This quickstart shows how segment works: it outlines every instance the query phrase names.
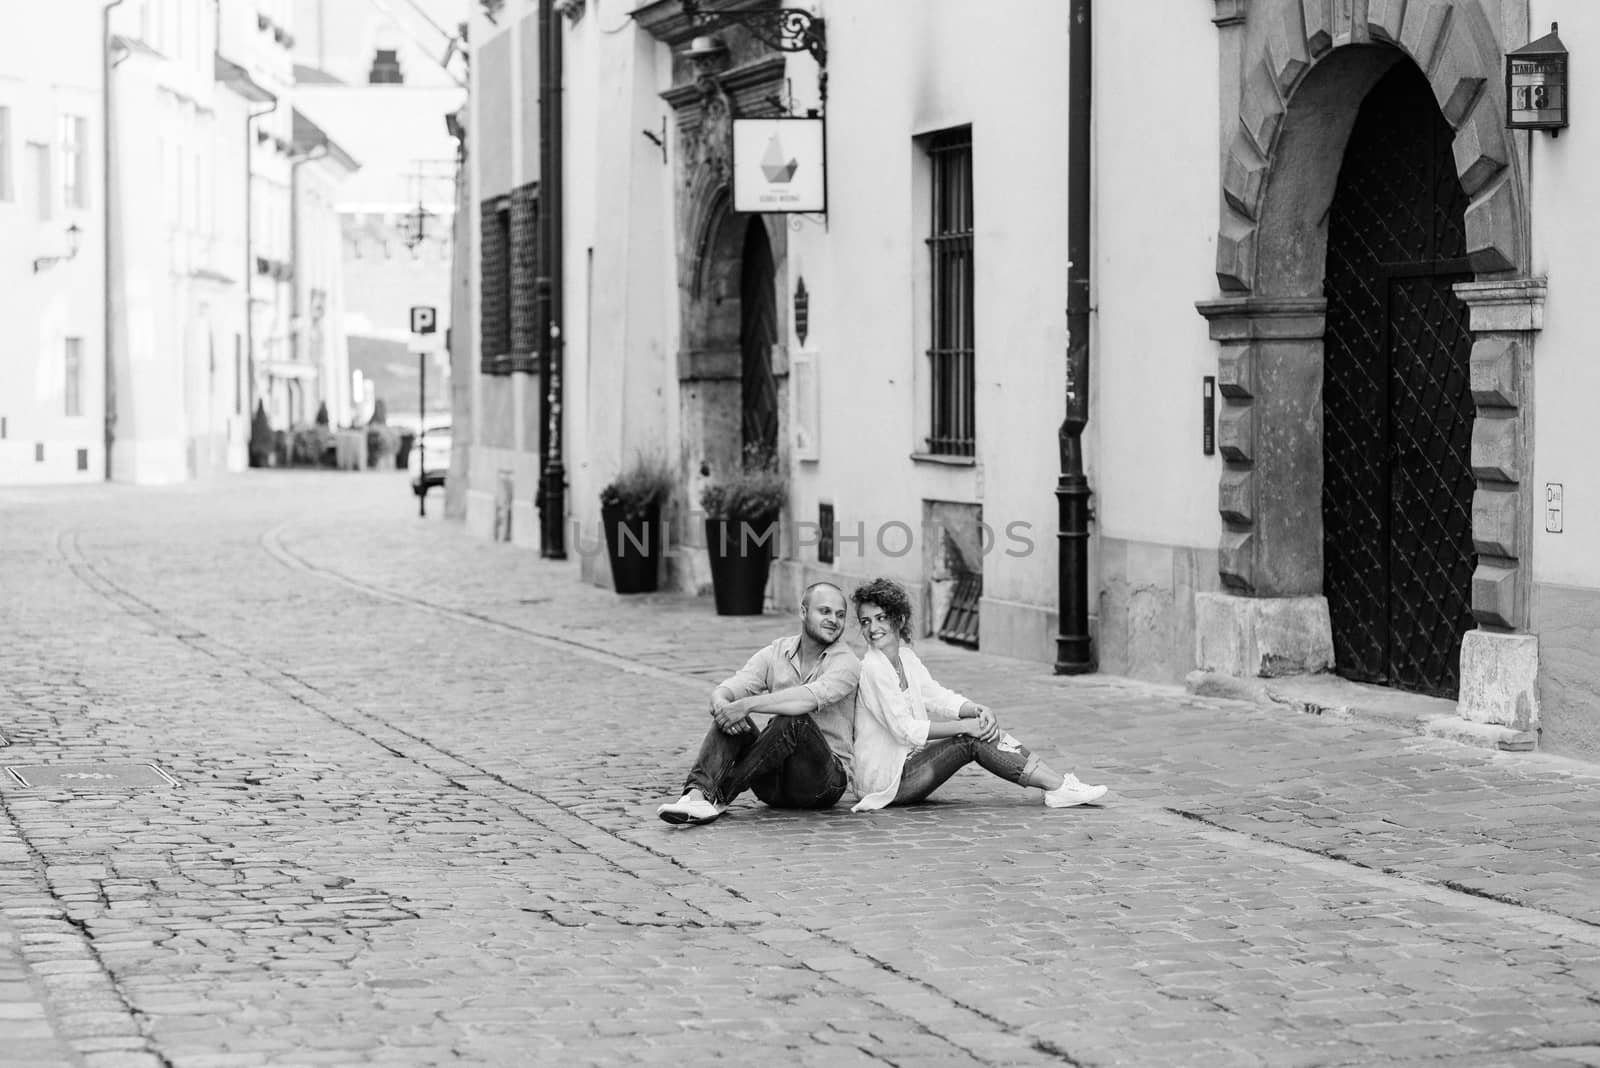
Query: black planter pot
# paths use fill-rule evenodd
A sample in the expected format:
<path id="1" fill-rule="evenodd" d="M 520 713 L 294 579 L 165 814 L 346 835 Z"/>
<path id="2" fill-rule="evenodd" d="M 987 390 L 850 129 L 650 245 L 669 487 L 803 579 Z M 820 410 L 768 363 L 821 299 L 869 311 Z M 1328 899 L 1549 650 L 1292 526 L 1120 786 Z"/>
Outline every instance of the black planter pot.
<path id="1" fill-rule="evenodd" d="M 705 522 L 706 541 L 713 581 L 716 610 L 719 615 L 759 615 L 763 611 L 765 592 L 772 556 L 773 538 L 769 536 L 771 524 L 756 524 L 732 520 L 707 518 Z"/>
<path id="2" fill-rule="evenodd" d="M 620 594 L 652 592 L 657 590 L 661 556 L 666 532 L 659 520 L 659 510 L 653 510 L 641 519 L 625 519 L 621 506 L 602 506 L 601 515 L 615 591 Z"/>

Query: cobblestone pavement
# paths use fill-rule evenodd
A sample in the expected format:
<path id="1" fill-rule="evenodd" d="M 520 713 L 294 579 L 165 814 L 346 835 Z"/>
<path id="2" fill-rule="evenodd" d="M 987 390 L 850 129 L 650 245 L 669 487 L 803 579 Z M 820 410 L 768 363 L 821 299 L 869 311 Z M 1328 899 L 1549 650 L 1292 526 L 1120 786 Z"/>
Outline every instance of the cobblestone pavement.
<path id="1" fill-rule="evenodd" d="M 671 828 L 652 815 L 675 792 L 704 727 L 706 690 L 762 641 L 793 630 L 791 617 L 716 618 L 707 601 L 664 595 L 624 598 L 575 582 L 572 568 L 417 515 L 402 475 L 258 473 L 201 488 L 0 491 L 0 734 L 0 765 L 156 763 L 180 784 L 128 790 L 0 783 L 0 1065 L 146 1066 L 679 1063 L 723 1060 L 780 1064 L 1471 1065 L 1600 1064 L 1600 769 L 1545 756 L 1478 751 L 1364 722 L 1333 722 L 1106 678 L 1056 679 L 1034 664 L 922 643 L 935 676 L 988 702 L 1029 746 L 1113 791 L 1104 806 L 1061 811 L 970 768 L 923 808 L 859 815 L 778 813 L 743 800 L 713 828 Z"/>

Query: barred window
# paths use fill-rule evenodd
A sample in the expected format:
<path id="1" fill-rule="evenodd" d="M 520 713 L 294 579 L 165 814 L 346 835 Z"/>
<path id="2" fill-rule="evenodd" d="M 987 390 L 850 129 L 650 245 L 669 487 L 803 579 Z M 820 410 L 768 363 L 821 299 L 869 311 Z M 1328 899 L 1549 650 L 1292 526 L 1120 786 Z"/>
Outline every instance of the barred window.
<path id="1" fill-rule="evenodd" d="M 481 228 L 480 273 L 481 295 L 480 322 L 481 368 L 486 373 L 503 373 L 509 370 L 508 361 L 511 351 L 511 214 L 509 197 L 501 197 L 483 202 L 481 210 Z"/>
<path id="2" fill-rule="evenodd" d="M 974 266 L 971 126 L 965 126 L 930 136 L 926 146 L 931 165 L 932 225 L 928 242 L 931 266 L 932 346 L 930 350 L 932 407 L 928 451 L 936 455 L 973 456 L 975 451 L 974 386 Z"/>

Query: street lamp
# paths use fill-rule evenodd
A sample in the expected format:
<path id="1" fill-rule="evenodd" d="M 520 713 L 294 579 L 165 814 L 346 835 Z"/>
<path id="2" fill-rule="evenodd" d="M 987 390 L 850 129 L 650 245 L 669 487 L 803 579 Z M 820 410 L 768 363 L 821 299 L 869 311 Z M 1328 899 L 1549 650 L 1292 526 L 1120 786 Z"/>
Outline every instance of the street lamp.
<path id="1" fill-rule="evenodd" d="M 68 251 L 63 255 L 37 257 L 32 262 L 33 273 L 38 273 L 45 268 L 60 262 L 73 259 L 77 254 L 82 231 L 75 222 L 66 227 Z"/>
<path id="2" fill-rule="evenodd" d="M 415 208 L 401 217 L 400 226 L 404 242 L 408 248 L 413 250 L 427 239 L 427 220 L 436 214 L 427 209 L 420 199 Z"/>

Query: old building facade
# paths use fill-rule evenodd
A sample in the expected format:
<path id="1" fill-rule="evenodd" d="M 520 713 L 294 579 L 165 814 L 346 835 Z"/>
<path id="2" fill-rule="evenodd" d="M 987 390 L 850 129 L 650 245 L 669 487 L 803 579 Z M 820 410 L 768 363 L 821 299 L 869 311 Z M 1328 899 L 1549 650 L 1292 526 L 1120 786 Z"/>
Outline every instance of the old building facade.
<path id="1" fill-rule="evenodd" d="M 0 16 L 5 32 L 0 34 L 0 241 L 7 253 L 0 261 L 0 288 L 9 329 L 0 360 L 0 378 L 6 383 L 0 402 L 0 484 L 95 481 L 105 478 L 104 425 L 104 258 L 103 135 L 101 15 L 97 4 L 77 2 L 57 6 L 47 14 L 17 7 Z"/>
<path id="2" fill-rule="evenodd" d="M 672 577 L 679 589 L 704 588 L 693 517 L 699 485 L 736 466 L 754 424 L 770 435 L 791 488 L 772 603 L 790 608 L 807 581 L 892 574 L 919 592 L 923 632 L 938 631 L 952 597 L 973 598 L 981 647 L 1049 663 L 1061 628 L 1057 445 L 1070 390 L 1088 389 L 1085 443 L 1093 505 L 1088 574 L 1095 656 L 1101 670 L 1177 682 L 1196 669 L 1245 676 L 1323 672 L 1434 697 L 1509 743 L 1532 734 L 1555 751 L 1600 752 L 1597 523 L 1579 399 L 1596 373 L 1580 341 L 1589 221 L 1580 176 L 1597 155 L 1579 84 L 1561 136 L 1506 129 L 1505 56 L 1559 24 L 1562 40 L 1580 40 L 1600 16 L 1558 0 L 1221 0 L 1196 6 L 1013 2 L 1001 18 L 953 3 L 808 4 L 826 47 L 794 47 L 748 17 L 773 4 L 562 3 L 563 104 L 562 382 L 538 380 L 532 283 L 539 277 L 537 166 L 536 30 L 518 5 L 472 29 L 476 235 L 471 292 L 482 334 L 472 416 L 482 422 L 467 482 L 473 526 L 529 542 L 541 433 L 558 430 L 573 530 L 594 529 L 598 488 L 636 453 L 667 455 L 679 475 Z M 817 114 L 827 120 L 827 214 L 746 216 L 730 209 L 728 128 L 733 117 Z M 1068 176 L 1069 49 L 1073 34 L 1090 35 L 1094 119 L 1089 381 L 1067 382 Z M 604 557 L 571 550 L 585 578 L 606 581 Z"/>

